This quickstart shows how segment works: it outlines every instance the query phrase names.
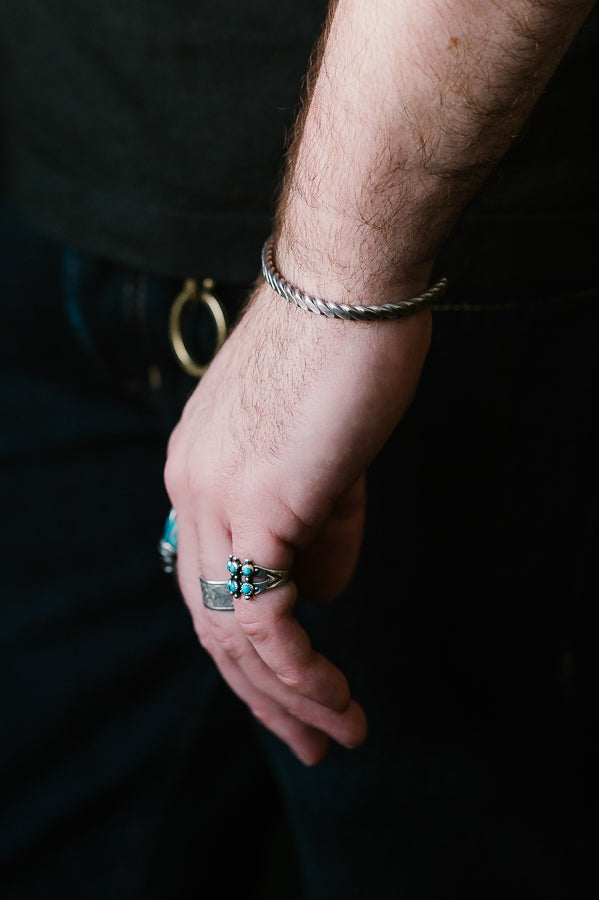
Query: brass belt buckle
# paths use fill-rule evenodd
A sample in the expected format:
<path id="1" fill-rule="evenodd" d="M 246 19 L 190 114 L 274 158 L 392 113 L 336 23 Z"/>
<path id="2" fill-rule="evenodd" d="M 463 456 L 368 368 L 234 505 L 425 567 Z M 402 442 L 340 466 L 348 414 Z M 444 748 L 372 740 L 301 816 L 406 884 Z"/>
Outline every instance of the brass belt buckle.
<path id="1" fill-rule="evenodd" d="M 189 352 L 184 340 L 182 328 L 182 318 L 185 307 L 189 303 L 197 303 L 205 306 L 213 318 L 216 329 L 215 355 L 225 342 L 228 330 L 225 311 L 219 300 L 212 292 L 214 288 L 214 281 L 209 278 L 205 278 L 200 290 L 195 279 L 186 279 L 182 291 L 176 298 L 171 309 L 169 317 L 169 339 L 174 353 L 183 370 L 194 377 L 200 378 L 208 368 L 209 363 L 201 364 L 195 360 Z"/>

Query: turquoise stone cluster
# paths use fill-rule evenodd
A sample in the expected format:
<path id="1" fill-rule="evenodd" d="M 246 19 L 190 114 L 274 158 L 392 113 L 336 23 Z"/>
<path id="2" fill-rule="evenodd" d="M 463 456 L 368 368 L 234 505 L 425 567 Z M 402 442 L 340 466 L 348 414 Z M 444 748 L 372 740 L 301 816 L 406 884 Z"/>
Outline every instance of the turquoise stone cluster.
<path id="1" fill-rule="evenodd" d="M 252 597 L 255 592 L 255 588 L 253 584 L 254 565 L 251 560 L 246 559 L 243 564 L 237 557 L 230 555 L 227 564 L 227 570 L 229 574 L 228 587 L 232 595 L 236 598 L 243 596 L 247 598 Z"/>

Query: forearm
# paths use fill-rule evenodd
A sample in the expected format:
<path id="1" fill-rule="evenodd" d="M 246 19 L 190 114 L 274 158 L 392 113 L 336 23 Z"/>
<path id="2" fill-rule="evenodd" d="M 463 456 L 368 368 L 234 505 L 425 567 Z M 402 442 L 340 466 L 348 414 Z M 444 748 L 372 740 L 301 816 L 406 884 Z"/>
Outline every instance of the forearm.
<path id="1" fill-rule="evenodd" d="M 593 4 L 590 0 L 462 0 L 339 0 L 311 79 L 308 101 L 298 124 L 278 214 L 276 259 L 286 276 L 307 291 L 340 302 L 384 302 L 421 289 L 428 278 L 434 257 L 461 211 L 512 142 Z"/>
<path id="2" fill-rule="evenodd" d="M 262 281 L 242 317 L 190 399 L 169 446 L 166 482 L 179 522 L 178 578 L 200 637 L 230 685 L 264 723 L 307 762 L 322 758 L 328 737 L 352 747 L 365 738 L 365 719 L 340 672 L 311 648 L 308 637 L 292 614 L 297 590 L 292 581 L 272 592 L 266 601 L 235 600 L 235 614 L 206 610 L 201 601 L 198 578 L 220 580 L 230 552 L 274 569 L 291 569 L 306 596 L 327 600 L 337 597 L 349 580 L 358 555 L 364 511 L 364 474 L 412 399 L 428 347 L 431 312 L 374 324 L 330 320 L 287 304 Z M 307 112 L 301 119 L 279 210 L 275 258 L 285 276 L 309 292 L 340 302 L 396 300 L 425 286 L 435 252 L 465 202 L 509 144 L 591 4 L 524 0 L 445 0 L 340 0 Z M 365 629 L 373 608 L 386 597 L 364 597 Z"/>

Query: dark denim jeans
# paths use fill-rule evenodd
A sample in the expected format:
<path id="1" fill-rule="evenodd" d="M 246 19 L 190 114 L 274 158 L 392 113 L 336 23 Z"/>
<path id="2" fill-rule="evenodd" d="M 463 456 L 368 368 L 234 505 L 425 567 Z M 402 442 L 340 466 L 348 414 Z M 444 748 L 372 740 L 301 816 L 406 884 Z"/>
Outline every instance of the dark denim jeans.
<path id="1" fill-rule="evenodd" d="M 596 755 L 597 662 L 590 614 L 597 597 L 597 455 L 599 307 L 597 294 L 530 302 L 446 304 L 435 312 L 434 342 L 415 403 L 369 473 L 369 517 L 361 564 L 347 596 L 327 610 L 298 604 L 316 647 L 339 663 L 369 714 L 370 734 L 364 747 L 351 752 L 335 748 L 321 766 L 308 770 L 249 718 L 197 642 L 184 603 L 159 566 L 156 544 L 169 505 L 161 481 L 166 440 L 193 383 L 177 369 L 166 336 L 166 320 L 179 284 L 59 248 L 4 211 L 0 222 L 1 472 L 4 559 L 2 601 L 2 798 L 0 882 L 2 898 L 116 899 L 218 897 L 237 890 L 256 898 L 299 896 L 297 863 L 309 900 L 569 898 L 581 895 L 581 877 L 593 872 L 597 800 Z M 286 844 L 281 807 L 295 837 L 297 858 Z M 219 286 L 232 308 L 240 303 L 240 288 Z"/>

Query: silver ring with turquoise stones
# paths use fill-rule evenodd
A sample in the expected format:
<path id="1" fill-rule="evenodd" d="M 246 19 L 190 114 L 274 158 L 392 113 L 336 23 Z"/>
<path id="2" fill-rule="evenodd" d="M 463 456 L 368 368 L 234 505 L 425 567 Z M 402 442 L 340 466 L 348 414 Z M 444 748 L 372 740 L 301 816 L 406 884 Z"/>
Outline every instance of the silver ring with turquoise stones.
<path id="1" fill-rule="evenodd" d="M 167 518 L 159 545 L 159 552 L 161 557 L 163 570 L 168 574 L 173 573 L 176 567 L 178 528 L 175 510 L 171 509 Z"/>
<path id="2" fill-rule="evenodd" d="M 231 595 L 235 598 L 243 597 L 249 599 L 266 591 L 276 589 L 289 581 L 289 572 L 285 570 L 279 570 L 258 566 L 252 560 L 247 559 L 242 563 L 237 557 L 230 555 L 227 564 L 227 570 L 230 576 L 227 585 Z"/>
<path id="3" fill-rule="evenodd" d="M 215 610 L 234 610 L 234 600 L 242 597 L 250 599 L 269 590 L 273 590 L 285 584 L 291 579 L 288 571 L 272 569 L 257 565 L 252 560 L 247 559 L 242 563 L 240 559 L 230 554 L 226 567 L 229 577 L 227 581 L 211 581 L 200 579 L 204 604 L 207 608 Z"/>
<path id="4" fill-rule="evenodd" d="M 228 581 L 211 581 L 200 578 L 204 606 L 212 610 L 234 611 L 234 599 L 241 597 L 249 599 L 257 595 L 284 585 L 290 580 L 289 571 L 277 570 L 259 566 L 247 558 L 243 563 L 231 554 L 227 563 Z M 159 545 L 159 552 L 161 557 L 163 570 L 167 573 L 173 573 L 176 568 L 177 559 L 178 527 L 176 513 L 172 508 L 167 518 Z"/>

